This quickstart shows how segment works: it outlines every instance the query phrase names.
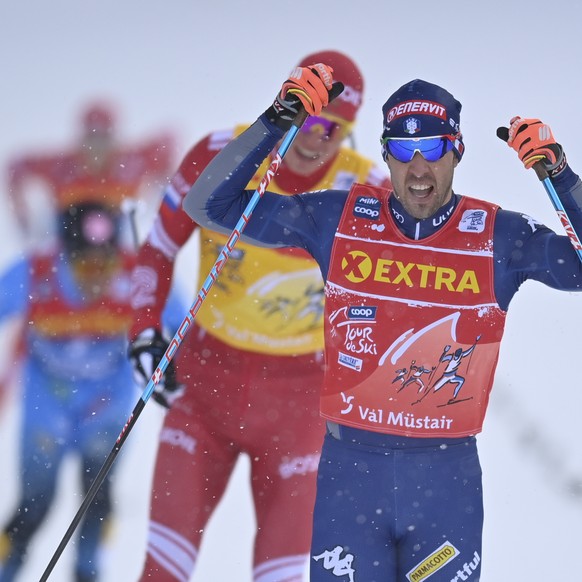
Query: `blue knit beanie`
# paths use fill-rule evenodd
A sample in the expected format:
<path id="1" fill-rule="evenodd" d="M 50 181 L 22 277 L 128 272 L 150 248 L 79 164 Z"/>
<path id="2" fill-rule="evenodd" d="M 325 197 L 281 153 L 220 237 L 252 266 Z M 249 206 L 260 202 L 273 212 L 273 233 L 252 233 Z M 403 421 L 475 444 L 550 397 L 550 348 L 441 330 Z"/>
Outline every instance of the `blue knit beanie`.
<path id="1" fill-rule="evenodd" d="M 454 152 L 458 159 L 462 158 L 464 146 L 460 129 L 460 114 L 462 106 L 449 92 L 439 86 L 420 79 L 416 79 L 405 84 L 392 94 L 382 108 L 383 114 L 383 124 L 382 143 L 387 138 L 417 138 L 449 135 L 455 138 Z M 383 145 L 382 157 L 386 158 L 386 146 Z"/>

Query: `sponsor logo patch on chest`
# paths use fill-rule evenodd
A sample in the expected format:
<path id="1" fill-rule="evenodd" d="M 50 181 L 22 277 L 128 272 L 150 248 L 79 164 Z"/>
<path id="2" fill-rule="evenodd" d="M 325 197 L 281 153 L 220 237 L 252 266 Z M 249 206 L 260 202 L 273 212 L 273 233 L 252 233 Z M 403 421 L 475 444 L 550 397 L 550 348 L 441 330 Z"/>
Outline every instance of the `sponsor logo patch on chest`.
<path id="1" fill-rule="evenodd" d="M 356 200 L 353 212 L 355 217 L 373 220 L 377 220 L 380 218 L 381 204 L 380 200 L 371 196 L 359 196 Z"/>
<path id="2" fill-rule="evenodd" d="M 470 210 L 465 210 L 462 216 L 458 227 L 460 232 L 469 232 L 482 233 L 485 228 L 487 213 L 485 210 Z"/>

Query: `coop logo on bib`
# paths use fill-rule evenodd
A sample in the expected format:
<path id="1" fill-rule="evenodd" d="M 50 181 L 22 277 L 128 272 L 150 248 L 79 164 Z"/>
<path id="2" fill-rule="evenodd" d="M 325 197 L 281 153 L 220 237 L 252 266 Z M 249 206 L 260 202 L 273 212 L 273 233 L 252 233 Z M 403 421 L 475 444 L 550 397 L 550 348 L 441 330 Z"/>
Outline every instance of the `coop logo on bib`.
<path id="1" fill-rule="evenodd" d="M 361 218 L 373 220 L 378 220 L 380 216 L 381 203 L 380 200 L 374 197 L 363 196 L 359 196 L 356 200 L 354 207 L 354 216 Z"/>
<path id="2" fill-rule="evenodd" d="M 376 306 L 370 306 L 362 305 L 360 306 L 350 306 L 348 309 L 348 319 L 354 321 L 375 321 L 377 308 Z"/>

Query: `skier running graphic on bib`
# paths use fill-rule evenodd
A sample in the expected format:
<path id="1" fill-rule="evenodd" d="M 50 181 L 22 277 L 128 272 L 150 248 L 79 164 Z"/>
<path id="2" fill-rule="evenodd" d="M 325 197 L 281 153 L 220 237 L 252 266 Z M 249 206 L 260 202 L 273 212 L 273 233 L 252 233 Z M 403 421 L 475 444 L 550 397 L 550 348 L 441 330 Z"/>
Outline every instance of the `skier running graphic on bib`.
<path id="1" fill-rule="evenodd" d="M 410 371 L 406 368 L 400 368 L 395 371 L 396 375 L 392 381 L 392 384 L 399 382 L 401 383 L 401 387 L 399 389 L 400 391 L 407 380 L 407 376 L 409 372 Z"/>
<path id="2" fill-rule="evenodd" d="M 475 343 L 471 347 L 464 351 L 459 347 L 453 352 L 449 353 L 451 346 L 446 346 L 438 362 L 448 362 L 442 375 L 432 387 L 433 392 L 438 392 L 441 388 L 447 384 L 454 384 L 455 387 L 452 398 L 448 401 L 451 403 L 456 400 L 459 393 L 465 382 L 465 377 L 458 374 L 459 367 L 461 366 L 462 360 L 472 354 L 481 336 L 478 336 Z"/>
<path id="3" fill-rule="evenodd" d="M 413 361 L 410 368 L 411 374 L 409 378 L 405 380 L 399 391 L 400 391 L 407 387 L 408 385 L 413 384 L 418 384 L 418 393 L 422 392 L 426 386 L 424 382 L 421 378 L 423 374 L 430 374 L 436 368 L 428 369 L 421 365 L 415 365 L 415 361 Z"/>

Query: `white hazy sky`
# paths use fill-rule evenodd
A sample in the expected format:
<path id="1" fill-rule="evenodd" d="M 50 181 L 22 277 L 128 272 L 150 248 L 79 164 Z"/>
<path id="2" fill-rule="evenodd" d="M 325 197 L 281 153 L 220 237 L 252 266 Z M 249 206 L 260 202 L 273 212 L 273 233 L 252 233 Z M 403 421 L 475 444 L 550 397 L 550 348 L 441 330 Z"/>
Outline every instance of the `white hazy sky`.
<path id="1" fill-rule="evenodd" d="M 525 172 L 514 153 L 495 136 L 495 130 L 515 115 L 540 118 L 551 126 L 574 168 L 582 171 L 580 100 L 582 4 L 571 0 L 408 1 L 376 0 L 263 0 L 198 2 L 194 0 L 51 0 L 22 0 L 0 4 L 0 67 L 3 87 L 0 111 L 0 165 L 19 153 L 68 146 L 75 138 L 77 115 L 86 101 L 100 96 L 111 99 L 119 105 L 121 134 L 130 142 L 168 128 L 178 135 L 179 154 L 208 131 L 255 119 L 268 105 L 288 72 L 307 52 L 334 47 L 353 56 L 366 77 L 365 99 L 355 134 L 358 150 L 380 163 L 381 106 L 391 92 L 411 79 L 420 78 L 445 86 L 464 104 L 461 123 L 467 151 L 454 179 L 456 192 L 490 199 L 509 209 L 523 211 L 556 229 L 560 228 L 549 200 L 533 172 Z M 512 303 L 491 406 L 480 441 L 484 473 L 486 513 L 483 581 L 521 580 L 547 582 L 578 556 L 582 534 L 582 499 L 564 490 L 564 478 L 582 474 L 579 450 L 581 394 L 578 367 L 582 296 L 555 292 L 533 283 L 525 285 Z M 110 582 L 133 580 L 140 568 L 147 488 L 157 417 L 152 410 L 129 440 L 126 466 L 144 472 L 138 483 L 124 480 L 118 506 L 127 524 L 112 545 Z M 230 536 L 227 553 L 221 543 L 209 544 L 195 581 L 247 580 L 249 539 L 244 524 L 250 520 L 242 465 L 228 508 L 217 521 L 216 537 Z M 6 264 L 19 251 L 5 196 L 0 192 L 0 265 Z M 15 424 L 5 413 L 0 419 L 1 449 L 9 463 L 15 463 L 12 449 Z M 0 518 L 7 514 L 14 497 L 14 485 L 0 485 Z M 51 554 L 39 557 L 24 580 L 35 580 Z M 51 539 L 59 539 L 69 523 L 66 518 L 51 532 Z M 227 529 L 235 523 L 241 539 Z M 65 494 L 63 504 L 78 507 Z"/>

